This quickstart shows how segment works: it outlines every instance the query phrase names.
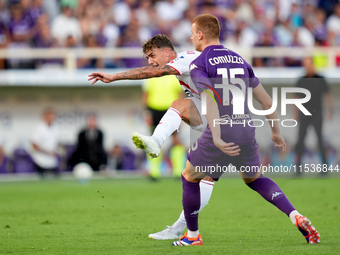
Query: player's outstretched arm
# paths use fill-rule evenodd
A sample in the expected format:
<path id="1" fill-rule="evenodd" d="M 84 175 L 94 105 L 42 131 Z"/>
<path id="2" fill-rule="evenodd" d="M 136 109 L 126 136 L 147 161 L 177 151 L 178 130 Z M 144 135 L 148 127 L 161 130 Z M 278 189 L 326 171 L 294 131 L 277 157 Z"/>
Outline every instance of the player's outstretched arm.
<path id="1" fill-rule="evenodd" d="M 261 84 L 260 84 L 254 89 L 253 90 L 253 95 L 256 100 L 260 103 L 263 110 L 267 110 L 271 108 L 272 106 L 272 100 Z M 274 143 L 274 146 L 277 147 L 282 148 L 283 152 L 284 151 L 286 147 L 286 143 L 283 137 L 280 132 L 279 126 L 277 121 L 269 121 L 272 132 L 271 138 Z M 276 111 L 275 110 L 272 114 L 266 115 L 267 120 L 268 119 L 278 119 L 278 116 Z"/>
<path id="2" fill-rule="evenodd" d="M 233 143 L 228 143 L 224 142 L 221 138 L 221 129 L 220 124 L 216 124 L 221 122 L 219 121 L 215 121 L 220 119 L 218 108 L 215 102 L 211 97 L 210 95 L 213 95 L 213 92 L 211 90 L 207 90 L 207 92 L 202 92 L 200 97 L 204 96 L 207 100 L 206 99 L 207 105 L 207 113 L 206 117 L 213 137 L 213 141 L 216 147 L 218 147 L 221 151 L 230 156 L 235 156 L 239 155 L 240 150 L 238 145 L 236 145 Z"/>
<path id="3" fill-rule="evenodd" d="M 92 81 L 92 85 L 96 83 L 97 81 L 101 81 L 105 83 L 108 83 L 113 82 L 119 80 L 137 80 L 163 76 L 168 75 L 177 75 L 179 74 L 177 70 L 170 66 L 166 65 L 163 67 L 155 67 L 149 66 L 141 67 L 133 69 L 123 72 L 119 73 L 109 74 L 101 72 L 94 72 L 87 76 L 89 76 L 88 81 Z"/>

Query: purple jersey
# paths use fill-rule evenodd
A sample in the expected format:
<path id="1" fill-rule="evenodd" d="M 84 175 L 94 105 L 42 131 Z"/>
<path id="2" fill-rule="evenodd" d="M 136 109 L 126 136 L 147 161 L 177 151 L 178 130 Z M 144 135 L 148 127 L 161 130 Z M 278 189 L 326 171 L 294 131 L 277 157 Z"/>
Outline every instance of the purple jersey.
<path id="1" fill-rule="evenodd" d="M 213 45 L 205 48 L 201 55 L 191 62 L 190 69 L 190 75 L 197 88 L 200 93 L 209 89 L 213 91 L 213 95 L 219 109 L 221 128 L 221 139 L 228 143 L 233 142 L 238 145 L 251 144 L 255 143 L 255 127 L 252 127 L 252 122 L 247 104 L 248 90 L 249 87 L 254 88 L 259 85 L 259 81 L 255 75 L 250 65 L 238 54 L 226 48 L 222 45 Z M 212 141 L 212 136 L 210 128 L 208 126 L 201 138 L 206 141 Z"/>
<path id="2" fill-rule="evenodd" d="M 19 20 L 15 20 L 12 18 L 10 19 L 9 26 L 9 34 L 13 36 L 14 35 L 22 36 L 23 35 L 27 35 L 30 31 L 32 27 L 32 25 L 31 20 L 27 17 L 29 16 L 24 16 Z"/>

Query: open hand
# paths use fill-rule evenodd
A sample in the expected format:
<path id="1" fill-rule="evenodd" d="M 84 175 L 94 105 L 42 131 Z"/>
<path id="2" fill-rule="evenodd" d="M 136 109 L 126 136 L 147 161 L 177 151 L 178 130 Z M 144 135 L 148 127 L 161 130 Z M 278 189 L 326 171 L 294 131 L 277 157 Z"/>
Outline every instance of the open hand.
<path id="1" fill-rule="evenodd" d="M 238 156 L 240 151 L 241 151 L 238 145 L 236 145 L 233 143 L 227 143 L 225 142 L 221 139 L 216 139 L 218 140 L 214 140 L 214 142 L 215 146 L 219 148 L 221 151 L 230 156 Z"/>
<path id="2" fill-rule="evenodd" d="M 280 148 L 282 148 L 282 151 L 285 151 L 286 147 L 286 143 L 282 135 L 280 134 L 273 134 L 272 133 L 271 138 L 274 143 L 274 146 Z"/>
<path id="3" fill-rule="evenodd" d="M 87 76 L 89 77 L 88 81 L 94 80 L 92 81 L 92 85 L 96 83 L 99 80 L 105 83 L 109 83 L 113 81 L 114 79 L 113 80 L 113 75 L 102 72 L 97 72 L 93 73 L 91 73 L 91 74 Z"/>

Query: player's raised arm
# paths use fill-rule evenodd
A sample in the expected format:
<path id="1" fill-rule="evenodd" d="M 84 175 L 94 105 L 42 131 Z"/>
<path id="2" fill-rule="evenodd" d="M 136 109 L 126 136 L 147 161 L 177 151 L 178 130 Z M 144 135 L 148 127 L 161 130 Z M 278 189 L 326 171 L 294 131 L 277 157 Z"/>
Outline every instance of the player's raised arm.
<path id="1" fill-rule="evenodd" d="M 88 80 L 94 84 L 99 80 L 105 83 L 108 83 L 119 80 L 137 80 L 163 76 L 168 75 L 182 75 L 173 67 L 166 64 L 172 61 L 177 58 L 177 54 L 169 38 L 164 35 L 158 34 L 153 37 L 144 43 L 142 47 L 143 49 L 143 53 L 147 60 L 150 66 L 141 67 L 129 70 L 124 72 L 111 74 L 96 72 L 90 74 Z"/>
<path id="2" fill-rule="evenodd" d="M 267 110 L 271 108 L 272 106 L 272 100 L 261 84 L 260 84 L 255 88 L 253 90 L 253 95 L 256 100 L 260 103 L 263 110 Z M 275 145 L 273 146 L 281 148 L 284 151 L 286 147 L 286 143 L 280 132 L 279 126 L 277 121 L 271 121 L 270 128 L 271 126 L 272 133 L 271 138 Z M 268 119 L 278 119 L 277 111 L 275 111 L 272 114 L 266 115 L 267 120 Z"/>
<path id="3" fill-rule="evenodd" d="M 89 77 L 88 81 L 92 81 L 92 85 L 99 81 L 99 80 L 105 83 L 108 83 L 113 82 L 119 80 L 137 80 L 163 76 L 168 75 L 178 75 L 178 74 L 177 70 L 170 66 L 166 65 L 163 67 L 157 67 L 149 66 L 141 67 L 129 70 L 124 72 L 111 74 L 106 73 L 102 72 L 95 72 L 88 75 Z"/>

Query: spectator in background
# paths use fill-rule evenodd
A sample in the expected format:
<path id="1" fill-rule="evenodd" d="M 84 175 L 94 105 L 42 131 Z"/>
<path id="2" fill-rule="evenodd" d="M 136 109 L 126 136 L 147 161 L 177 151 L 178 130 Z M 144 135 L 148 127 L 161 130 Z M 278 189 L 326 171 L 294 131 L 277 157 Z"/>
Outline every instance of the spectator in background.
<path id="1" fill-rule="evenodd" d="M 132 16 L 133 16 L 132 11 L 136 6 L 136 0 L 121 0 L 114 4 L 112 8 L 113 14 L 114 20 L 115 18 L 115 23 L 119 26 L 121 33 L 125 30 L 125 29 L 130 23 Z"/>
<path id="2" fill-rule="evenodd" d="M 53 20 L 58 16 L 60 11 L 59 4 L 59 0 L 43 0 L 42 6 L 43 4 L 43 9 L 45 10 L 47 15 Z"/>
<path id="3" fill-rule="evenodd" d="M 274 34 L 272 30 L 267 30 L 262 34 L 259 42 L 255 44 L 255 47 L 272 47 L 276 46 L 275 43 L 274 38 Z M 255 67 L 272 67 L 279 66 L 279 62 L 277 58 L 271 57 L 265 57 L 259 58 L 261 57 L 257 57 L 253 59 L 254 63 L 253 63 Z"/>
<path id="4" fill-rule="evenodd" d="M 100 14 L 101 21 L 105 23 L 114 23 L 114 19 L 112 9 L 113 4 L 114 6 L 114 2 L 117 0 L 102 0 L 100 8 L 98 8 L 98 11 Z"/>
<path id="5" fill-rule="evenodd" d="M 313 17 L 309 16 L 311 17 L 307 17 L 303 20 L 304 26 L 299 27 L 298 30 L 298 42 L 304 47 L 313 47 L 315 43 L 315 39 L 313 34 L 314 28 L 314 21 Z"/>
<path id="6" fill-rule="evenodd" d="M 5 28 L 4 24 L 3 24 L 0 19 L 0 49 L 6 48 L 8 46 L 9 42 L 9 37 L 8 32 Z M 6 64 L 5 59 L 1 59 L 0 57 L 0 69 L 4 69 Z"/>
<path id="7" fill-rule="evenodd" d="M 315 72 L 313 61 L 311 57 L 308 57 L 303 60 L 303 65 L 307 74 L 299 80 L 296 86 L 309 90 L 311 94 L 311 99 L 303 105 L 312 114 L 306 117 L 301 111 L 298 114 L 296 108 L 296 112 L 295 117 L 299 122 L 298 141 L 296 145 L 296 165 L 299 166 L 301 165 L 301 159 L 304 153 L 305 148 L 304 146 L 304 142 L 308 127 L 311 125 L 314 127 L 317 137 L 319 150 L 321 154 L 322 164 L 328 164 L 326 154 L 322 132 L 323 120 L 323 99 L 325 96 L 326 108 L 326 120 L 332 120 L 333 100 L 326 80 Z M 301 96 L 301 94 L 298 94 L 297 97 Z M 297 172 L 299 174 L 301 173 Z"/>
<path id="8" fill-rule="evenodd" d="M 48 17 L 46 14 L 42 14 L 38 19 L 36 26 L 37 26 L 38 33 L 34 39 L 34 44 L 36 48 L 56 48 L 60 47 L 57 40 L 51 36 L 50 26 L 48 24 Z M 36 60 L 36 66 L 39 68 L 61 68 L 63 65 L 63 60 L 61 59 L 52 59 L 48 58 L 50 59 L 40 59 Z"/>
<path id="9" fill-rule="evenodd" d="M 105 151 L 103 143 L 104 137 L 103 132 L 98 128 L 97 123 L 97 116 L 93 113 L 89 113 L 86 119 L 86 125 L 85 129 L 81 130 L 78 135 L 77 146 L 75 151 L 72 156 L 71 161 L 71 165 L 74 166 L 79 163 L 83 162 L 87 163 L 91 166 L 94 171 L 104 170 L 106 168 L 107 160 L 107 155 Z"/>
<path id="10" fill-rule="evenodd" d="M 108 158 L 108 162 L 107 166 L 108 170 L 134 170 L 136 169 L 135 164 L 135 160 L 136 156 L 135 155 L 128 147 L 119 145 L 120 144 L 115 144 L 112 149 L 109 153 Z"/>
<path id="11" fill-rule="evenodd" d="M 157 1 L 156 6 L 155 4 L 155 9 L 159 20 L 166 21 L 170 27 L 171 29 L 173 26 L 173 22 L 177 20 L 180 20 L 183 16 L 182 10 L 176 6 L 175 2 L 174 0 L 170 0 L 166 1 L 162 0 L 163 1 Z"/>
<path id="12" fill-rule="evenodd" d="M 28 5 L 26 10 L 27 14 L 30 18 L 32 22 L 32 23 L 34 26 L 37 22 L 40 16 L 44 13 L 42 3 L 43 5 L 43 0 L 30 0 L 32 1 L 28 1 Z M 26 1 L 28 0 L 24 0 Z"/>
<path id="13" fill-rule="evenodd" d="M 141 25 L 141 26 L 146 27 L 151 31 L 155 30 L 157 19 L 158 21 L 157 13 L 154 8 L 153 3 L 151 0 L 142 0 L 139 7 L 136 9 L 135 14 L 136 17 Z"/>
<path id="14" fill-rule="evenodd" d="M 315 39 L 321 42 L 320 46 L 325 46 L 324 44 L 326 43 L 327 37 L 327 28 L 325 20 L 326 19 L 326 15 L 324 10 L 320 9 L 316 9 L 315 12 L 314 26 L 313 33 Z"/>
<path id="15" fill-rule="evenodd" d="M 302 60 L 303 59 L 299 56 L 292 56 L 288 57 L 285 57 L 284 60 L 285 66 L 290 67 L 292 67 L 301 66 Z M 295 29 L 293 33 L 293 38 L 291 43 L 289 46 L 293 48 L 294 47 L 303 47 L 303 46 L 299 41 L 299 37 L 298 39 L 299 34 L 299 30 L 297 29 Z"/>
<path id="16" fill-rule="evenodd" d="M 5 155 L 5 151 L 3 146 L 0 140 L 0 174 L 4 174 L 9 173 L 9 158 Z"/>
<path id="17" fill-rule="evenodd" d="M 94 58 L 82 58 L 78 60 L 78 68 L 83 68 L 81 69 L 88 68 L 104 68 L 104 61 L 103 59 L 92 57 Z M 89 48 L 96 48 L 101 46 L 97 41 L 97 39 L 95 35 L 87 34 L 89 35 L 87 35 L 83 37 L 84 47 Z"/>
<path id="18" fill-rule="evenodd" d="M 133 47 L 138 46 L 145 40 L 159 33 L 167 35 L 178 46 L 189 46 L 187 30 L 188 22 L 195 13 L 212 13 L 219 19 L 222 31 L 220 40 L 232 45 L 236 44 L 243 48 L 252 47 L 257 43 L 262 43 L 259 39 L 264 31 L 274 30 L 277 37 L 276 46 L 291 46 L 294 31 L 298 28 L 298 42 L 304 47 L 313 47 L 316 39 L 319 46 L 340 46 L 340 4 L 338 0 L 309 1 L 281 0 L 266 0 L 262 1 L 248 0 L 146 0 L 139 1 L 130 0 L 8 0 L 6 5 L 6 0 L 0 0 L 0 42 L 0 47 L 17 48 L 27 48 L 32 46 L 32 40 L 35 47 L 37 38 L 41 34 L 39 24 L 40 17 L 47 14 L 53 24 L 50 24 L 48 18 L 45 25 L 50 27 L 52 37 L 58 41 L 58 45 L 69 48 L 86 47 L 91 47 L 85 44 L 88 40 L 89 35 L 96 37 L 96 42 L 102 47 Z M 35 61 L 22 59 L 12 59 L 7 62 L 0 60 L 0 68 L 35 68 Z M 127 59 L 119 62 L 108 57 L 105 61 L 105 68 L 128 67 L 136 66 L 140 59 Z M 336 56 L 337 65 L 340 65 L 340 57 Z M 279 61 L 280 66 L 285 66 L 285 61 Z M 39 68 L 42 60 L 37 60 Z"/>
<path id="19" fill-rule="evenodd" d="M 254 20 L 254 9 L 252 5 L 253 3 L 250 1 L 240 0 L 236 0 L 238 1 L 234 1 L 235 17 L 238 20 L 247 20 L 251 25 Z"/>
<path id="20" fill-rule="evenodd" d="M 315 45 L 313 45 L 317 48 L 313 51 L 313 62 L 316 69 L 319 70 L 327 67 L 328 65 L 328 55 L 323 51 L 318 49 L 318 48 L 323 46 L 323 42 L 321 40 L 317 39 L 315 39 Z"/>
<path id="21" fill-rule="evenodd" d="M 74 11 L 74 5 L 68 1 L 63 0 L 61 1 L 62 13 L 57 16 L 52 22 L 51 31 L 52 36 L 56 39 L 61 46 L 66 47 L 64 46 L 70 47 L 70 45 L 80 45 L 82 37 L 81 27 L 79 21 L 75 18 L 73 13 Z"/>
<path id="22" fill-rule="evenodd" d="M 124 31 L 119 45 L 122 47 L 140 47 L 141 42 L 140 35 L 141 29 L 140 31 L 140 26 L 137 19 L 136 18 L 132 18 L 130 23 L 126 28 Z M 145 60 L 137 57 L 135 58 L 130 58 L 122 59 L 122 64 L 123 62 L 124 67 L 130 68 L 142 66 L 145 61 Z"/>
<path id="23" fill-rule="evenodd" d="M 327 29 L 329 32 L 333 32 L 336 36 L 337 40 L 337 45 L 340 45 L 340 3 L 339 3 L 334 6 L 334 12 L 327 20 L 327 24 L 326 22 Z"/>
<path id="24" fill-rule="evenodd" d="M 100 14 L 97 9 L 95 4 L 87 4 L 84 10 L 84 14 L 80 17 L 79 22 L 80 20 L 81 29 L 83 38 L 84 38 L 90 35 L 96 35 L 99 31 L 101 21 L 100 18 Z"/>
<path id="25" fill-rule="evenodd" d="M 190 46 L 192 45 L 191 38 L 192 34 L 191 32 L 192 20 L 196 17 L 196 13 L 194 8 L 189 8 L 188 10 L 184 12 L 184 18 L 179 21 L 172 31 L 172 37 L 175 45 L 188 46 L 192 47 Z"/>
<path id="26" fill-rule="evenodd" d="M 297 28 L 302 26 L 302 14 L 300 8 L 300 7 L 297 3 L 293 2 L 291 6 L 290 15 L 290 19 L 291 25 L 293 28 Z"/>
<path id="27" fill-rule="evenodd" d="M 259 39 L 259 35 L 255 33 L 255 31 L 249 27 L 247 21 L 243 20 L 239 22 L 238 27 L 238 28 L 240 32 L 239 38 L 240 46 L 242 47 L 249 48 L 254 46 L 258 40 Z"/>
<path id="28" fill-rule="evenodd" d="M 288 18 L 287 20 L 281 21 L 279 23 L 275 28 L 275 33 L 278 40 L 279 45 L 283 47 L 288 47 L 292 45 L 293 39 L 293 31 L 291 28 L 290 21 Z"/>
<path id="29" fill-rule="evenodd" d="M 34 131 L 31 141 L 32 147 L 32 156 L 35 166 L 37 173 L 43 178 L 47 172 L 51 172 L 58 176 L 58 159 L 57 152 L 59 140 L 59 135 L 57 127 L 54 125 L 55 117 L 55 112 L 53 108 L 48 107 L 43 111 L 42 120 L 38 125 Z"/>
<path id="30" fill-rule="evenodd" d="M 19 1 L 15 1 L 10 8 L 10 18 L 8 26 L 9 37 L 9 41 L 8 47 L 13 49 L 22 48 L 29 48 L 31 45 L 31 41 L 34 35 L 34 26 L 32 22 L 31 17 L 26 13 L 23 5 Z M 34 68 L 34 61 L 27 59 L 10 59 L 9 64 L 11 68 Z"/>
<path id="31" fill-rule="evenodd" d="M 80 45 L 75 39 L 72 35 L 68 35 L 64 44 L 63 47 L 68 48 L 76 48 L 80 46 Z"/>
<path id="32" fill-rule="evenodd" d="M 10 14 L 9 10 L 10 4 L 7 0 L 0 0 L 0 23 L 1 23 L 5 26 L 7 27 L 10 16 Z"/>

